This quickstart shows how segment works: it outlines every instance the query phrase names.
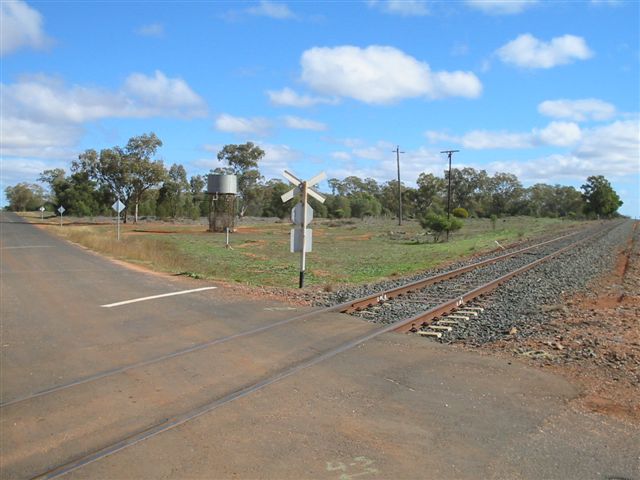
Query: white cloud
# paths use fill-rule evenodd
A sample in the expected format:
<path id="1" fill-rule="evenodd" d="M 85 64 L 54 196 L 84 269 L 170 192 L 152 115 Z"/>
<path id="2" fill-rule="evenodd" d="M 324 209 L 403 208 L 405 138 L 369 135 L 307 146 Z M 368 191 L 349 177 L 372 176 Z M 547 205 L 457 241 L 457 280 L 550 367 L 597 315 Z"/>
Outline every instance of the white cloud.
<path id="1" fill-rule="evenodd" d="M 259 135 L 266 135 L 271 129 L 273 125 L 269 120 L 261 117 L 246 118 L 244 117 L 238 117 L 227 114 L 220 114 L 215 121 L 215 128 L 220 131 L 242 135 L 252 134 Z"/>
<path id="2" fill-rule="evenodd" d="M 166 77 L 161 71 L 156 71 L 154 77 L 138 73 L 130 75 L 121 89 L 117 91 L 75 85 L 67 88 L 61 80 L 46 76 L 27 77 L 17 83 L 8 85 L 0 84 L 0 93 L 3 104 L 3 115 L 11 115 L 32 120 L 42 120 L 78 123 L 106 118 L 148 117 L 157 116 L 192 117 L 205 115 L 206 103 L 181 79 L 173 79 Z"/>
<path id="3" fill-rule="evenodd" d="M 153 37 L 159 38 L 164 36 L 165 31 L 164 30 L 164 25 L 160 23 L 152 23 L 154 24 L 149 24 L 139 27 L 136 31 L 137 34 L 142 36 Z"/>
<path id="4" fill-rule="evenodd" d="M 567 34 L 560 37 L 556 37 L 547 42 L 542 41 L 530 34 L 522 34 L 512 41 L 499 48 L 496 53 L 503 62 L 525 68 L 551 68 L 556 66 L 570 63 L 576 60 L 586 60 L 594 55 L 582 37 Z"/>
<path id="5" fill-rule="evenodd" d="M 261 143 L 256 143 L 265 151 L 265 155 L 260 162 L 260 172 L 267 178 L 277 178 L 282 179 L 282 172 L 286 169 L 291 170 L 291 165 L 304 157 L 303 153 L 285 144 L 277 144 Z"/>
<path id="6" fill-rule="evenodd" d="M 564 118 L 576 121 L 599 120 L 606 120 L 612 118 L 616 113 L 616 108 L 611 104 L 598 99 L 590 98 L 588 99 L 570 100 L 564 99 L 544 101 L 538 105 L 538 112 L 544 115 L 556 118 Z"/>
<path id="7" fill-rule="evenodd" d="M 530 148 L 532 145 L 532 135 L 524 133 L 515 133 L 500 131 L 493 132 L 493 131 L 476 130 L 466 133 L 459 141 L 465 148 L 482 150 L 485 149 L 513 149 Z"/>
<path id="8" fill-rule="evenodd" d="M 336 158 L 342 162 L 337 166 L 327 167 L 328 177 L 343 178 L 353 175 L 363 178 L 372 178 L 382 184 L 397 178 L 397 170 L 396 155 L 393 151 L 394 144 L 384 141 L 379 141 L 371 145 L 352 150 L 351 154 L 347 152 L 333 152 L 341 154 Z M 436 150 L 423 147 L 413 150 L 408 149 L 400 156 L 401 172 L 401 180 L 404 184 L 413 185 L 420 173 L 426 172 L 441 175 L 446 167 L 446 162 L 442 155 Z"/>
<path id="9" fill-rule="evenodd" d="M 352 158 L 350 154 L 348 152 L 340 151 L 335 151 L 330 154 L 331 157 L 337 160 L 346 161 L 350 160 Z"/>
<path id="10" fill-rule="evenodd" d="M 9 157 L 2 160 L 0 171 L 0 190 L 4 195 L 4 188 L 10 185 L 14 185 L 21 182 L 35 182 L 40 173 L 47 169 L 63 167 L 65 162 L 55 161 L 48 161 L 39 159 L 27 158 L 15 158 Z"/>
<path id="11" fill-rule="evenodd" d="M 246 9 L 246 12 L 252 15 L 260 16 L 264 16 L 276 19 L 286 19 L 295 18 L 295 14 L 291 11 L 287 5 L 283 3 L 279 3 L 266 0 L 261 0 L 257 5 Z"/>
<path id="12" fill-rule="evenodd" d="M 590 161 L 601 168 L 605 166 L 611 167 L 611 174 L 640 173 L 640 123 L 636 120 L 620 121 L 586 130 L 583 136 L 583 140 L 574 152 L 576 156 Z"/>
<path id="13" fill-rule="evenodd" d="M 19 0 L 5 1 L 0 2 L 0 55 L 3 56 L 11 53 L 23 47 L 31 47 L 37 49 L 45 48 L 51 41 L 44 32 L 42 25 L 43 21 L 42 16 L 38 11 L 32 8 L 24 2 Z"/>
<path id="14" fill-rule="evenodd" d="M 522 13 L 526 9 L 539 2 L 536 0 L 466 0 L 466 4 L 470 7 L 481 11 L 486 14 L 493 15 L 509 15 Z"/>
<path id="15" fill-rule="evenodd" d="M 369 0 L 367 4 L 371 7 L 377 8 L 383 12 L 388 14 L 392 14 L 404 16 L 424 16 L 429 14 L 429 9 L 425 0 Z"/>
<path id="16" fill-rule="evenodd" d="M 337 100 L 322 97 L 302 95 L 287 87 L 279 91 L 267 91 L 271 103 L 276 106 L 287 106 L 303 108 L 313 106 L 319 104 L 335 104 Z"/>
<path id="17" fill-rule="evenodd" d="M 68 158 L 74 154 L 72 148 L 78 143 L 84 132 L 82 123 L 109 118 L 144 118 L 156 116 L 189 117 L 199 116 L 206 112 L 206 103 L 191 90 L 183 80 L 168 78 L 159 71 L 153 77 L 135 73 L 129 77 L 122 88 L 116 91 L 76 85 L 68 87 L 59 79 L 41 75 L 24 78 L 13 84 L 0 84 L 0 100 L 2 107 L 0 114 L 0 152 L 5 156 L 47 158 Z"/>
<path id="18" fill-rule="evenodd" d="M 161 71 L 156 71 L 153 77 L 138 73 L 130 74 L 125 83 L 124 92 L 131 98 L 140 103 L 140 111 L 146 113 L 142 116 L 173 116 L 186 117 L 203 116 L 206 112 L 206 106 L 204 100 L 193 91 L 185 81 L 179 78 L 168 78 Z"/>
<path id="19" fill-rule="evenodd" d="M 0 155 L 5 156 L 48 158 L 57 158 L 71 155 L 71 147 L 79 141 L 83 133 L 83 129 L 77 125 L 69 124 L 54 124 L 4 116 L 0 125 Z"/>
<path id="20" fill-rule="evenodd" d="M 553 137 L 545 139 L 558 146 L 573 146 L 573 148 L 565 153 L 556 153 L 545 157 L 522 160 L 497 161 L 490 164 L 488 170 L 492 172 L 500 171 L 514 173 L 522 180 L 551 183 L 565 179 L 582 180 L 591 175 L 603 175 L 616 178 L 637 178 L 640 174 L 640 123 L 636 120 L 627 120 L 583 130 L 578 138 L 570 125 L 578 125 L 555 122 L 548 127 L 537 132 L 539 142 L 546 135 Z"/>
<path id="21" fill-rule="evenodd" d="M 551 122 L 548 126 L 541 130 L 534 130 L 533 138 L 536 143 L 540 143 L 544 145 L 557 146 L 561 147 L 574 145 L 581 139 L 582 135 L 581 129 L 577 124 L 569 122 Z"/>
<path id="22" fill-rule="evenodd" d="M 458 96 L 474 98 L 481 94 L 482 86 L 478 78 L 472 72 L 432 72 L 428 64 L 419 61 L 396 48 L 385 46 L 370 46 L 366 48 L 351 46 L 342 46 L 334 48 L 316 47 L 304 52 L 301 59 L 302 69 L 302 80 L 317 92 L 326 95 L 352 98 L 366 103 L 377 104 L 390 104 L 406 98 L 424 97 L 439 98 L 450 96 Z"/>
<path id="23" fill-rule="evenodd" d="M 283 116 L 284 125 L 289 128 L 305 130 L 322 131 L 327 129 L 327 127 L 324 123 L 308 119 L 306 119 L 294 116 Z"/>
<path id="24" fill-rule="evenodd" d="M 388 142 L 380 141 L 375 144 L 370 146 L 353 148 L 351 153 L 356 157 L 369 160 L 373 160 L 380 161 L 391 156 L 392 149 L 394 145 Z"/>
<path id="25" fill-rule="evenodd" d="M 431 143 L 442 143 L 447 142 L 461 145 L 465 148 L 476 150 L 495 149 L 524 149 L 539 146 L 566 146 L 575 145 L 582 137 L 581 129 L 577 124 L 570 122 L 552 122 L 543 129 L 534 129 L 530 132 L 518 132 L 498 131 L 476 130 L 468 132 L 461 136 L 455 136 L 444 132 L 430 131 L 424 133 Z"/>

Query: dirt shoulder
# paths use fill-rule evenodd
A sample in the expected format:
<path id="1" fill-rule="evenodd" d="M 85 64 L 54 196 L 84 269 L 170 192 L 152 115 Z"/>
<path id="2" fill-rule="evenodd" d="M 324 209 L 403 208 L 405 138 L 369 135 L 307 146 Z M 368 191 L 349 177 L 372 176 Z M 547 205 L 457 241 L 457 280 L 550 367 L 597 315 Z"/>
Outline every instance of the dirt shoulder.
<path id="1" fill-rule="evenodd" d="M 640 426 L 640 229 L 636 222 L 633 237 L 618 253 L 618 259 L 615 270 L 593 281 L 586 292 L 566 298 L 563 303 L 545 307 L 550 321 L 540 325 L 533 335 L 522 338 L 515 335 L 505 340 L 485 345 L 482 349 L 514 356 L 539 367 L 563 375 L 581 388 L 582 394 L 573 401 L 578 408 L 613 416 Z"/>

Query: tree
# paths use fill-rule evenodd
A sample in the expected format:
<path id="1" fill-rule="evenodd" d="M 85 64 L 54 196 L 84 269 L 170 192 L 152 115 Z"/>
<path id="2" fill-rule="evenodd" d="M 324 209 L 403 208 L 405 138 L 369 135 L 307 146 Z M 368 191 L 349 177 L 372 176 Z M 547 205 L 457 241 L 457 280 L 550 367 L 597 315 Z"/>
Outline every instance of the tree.
<path id="1" fill-rule="evenodd" d="M 418 215 L 422 215 L 437 204 L 442 203 L 442 197 L 446 191 L 446 184 L 445 180 L 430 173 L 422 173 L 418 176 L 417 183 L 418 187 L 415 196 L 415 209 Z"/>
<path id="2" fill-rule="evenodd" d="M 448 219 L 446 215 L 442 215 L 430 212 L 420 219 L 420 224 L 424 229 L 432 231 L 434 236 L 434 242 L 438 242 L 442 233 L 446 231 L 450 232 L 459 230 L 463 225 L 462 221 L 454 217 Z"/>
<path id="3" fill-rule="evenodd" d="M 207 211 L 207 206 L 206 197 L 204 190 L 206 183 L 206 178 L 202 175 L 196 175 L 191 177 L 189 182 L 190 186 L 191 201 L 193 202 L 194 209 L 193 214 L 199 216 L 205 216 Z"/>
<path id="4" fill-rule="evenodd" d="M 154 133 L 131 138 L 124 149 L 118 146 L 108 149 L 103 149 L 99 154 L 91 148 L 79 155 L 78 161 L 74 161 L 72 165 L 72 172 L 86 172 L 91 179 L 97 181 L 100 186 L 105 186 L 112 192 L 113 196 L 118 198 L 125 204 L 124 219 L 126 223 L 131 200 L 135 205 L 135 221 L 137 221 L 138 207 L 144 193 L 151 187 L 159 184 L 165 179 L 166 171 L 162 161 L 153 161 L 151 158 L 162 143 Z"/>
<path id="5" fill-rule="evenodd" d="M 345 196 L 339 195 L 327 195 L 326 198 L 325 204 L 327 208 L 327 215 L 332 218 L 349 218 L 351 215 L 351 210 L 349 198 Z"/>
<path id="6" fill-rule="evenodd" d="M 44 204 L 45 191 L 39 185 L 26 183 L 22 182 L 14 186 L 9 186 L 5 188 L 5 194 L 9 204 L 8 206 L 11 211 L 22 211 L 35 210 Z"/>
<path id="7" fill-rule="evenodd" d="M 190 187 L 188 182 L 185 168 L 181 165 L 177 164 L 173 164 L 170 168 L 167 176 L 162 186 L 159 191 L 157 205 L 157 215 L 160 217 L 170 217 L 175 218 L 179 216 L 183 216 L 185 212 L 185 195 Z M 186 205 L 189 207 L 192 205 Z"/>
<path id="8" fill-rule="evenodd" d="M 133 186 L 133 190 L 132 194 L 135 205 L 135 212 L 134 221 L 137 222 L 138 216 L 139 204 L 144 193 L 151 187 L 157 185 L 163 181 L 166 175 L 166 171 L 162 161 L 153 161 L 152 158 L 155 154 L 158 148 L 162 146 L 162 142 L 152 131 L 151 133 L 131 138 L 124 149 L 131 173 L 131 179 Z"/>
<path id="9" fill-rule="evenodd" d="M 363 191 L 352 194 L 349 198 L 351 209 L 351 216 L 359 218 L 363 218 L 366 216 L 376 216 L 380 215 L 382 209 L 380 203 L 372 194 Z"/>
<path id="10" fill-rule="evenodd" d="M 606 178 L 601 176 L 591 176 L 587 178 L 587 183 L 580 187 L 584 192 L 582 196 L 585 202 L 585 213 L 601 216 L 609 217 L 616 213 L 618 209 L 623 203 Z"/>
<path id="11" fill-rule="evenodd" d="M 262 212 L 262 216 L 271 217 L 277 217 L 283 219 L 289 214 L 291 207 L 288 202 L 285 204 L 281 199 L 281 195 L 290 190 L 290 187 L 278 179 L 272 179 L 265 184 L 264 191 L 264 208 Z"/>
<path id="12" fill-rule="evenodd" d="M 260 173 L 258 167 L 258 162 L 264 157 L 265 153 L 259 146 L 255 145 L 251 142 L 239 145 L 233 144 L 225 145 L 217 155 L 218 160 L 226 162 L 228 166 L 227 173 L 232 173 L 238 176 L 238 185 L 239 195 L 241 199 L 240 210 L 240 216 L 244 216 L 249 211 L 259 215 L 262 209 L 262 192 L 259 185 L 263 177 Z"/>
<path id="13" fill-rule="evenodd" d="M 489 181 L 489 190 L 491 198 L 491 212 L 495 214 L 501 214 L 510 213 L 510 209 L 521 195 L 523 191 L 522 186 L 517 177 L 512 174 L 497 172 Z"/>
<path id="14" fill-rule="evenodd" d="M 96 189 L 96 183 L 91 181 L 87 172 L 83 171 L 78 171 L 67 177 L 63 169 L 58 168 L 56 169 L 43 171 L 39 176 L 38 181 L 49 184 L 50 188 L 49 202 L 56 205 L 64 205 L 69 215 L 78 216 L 89 216 L 99 214 L 109 207 L 103 201 L 102 192 Z"/>

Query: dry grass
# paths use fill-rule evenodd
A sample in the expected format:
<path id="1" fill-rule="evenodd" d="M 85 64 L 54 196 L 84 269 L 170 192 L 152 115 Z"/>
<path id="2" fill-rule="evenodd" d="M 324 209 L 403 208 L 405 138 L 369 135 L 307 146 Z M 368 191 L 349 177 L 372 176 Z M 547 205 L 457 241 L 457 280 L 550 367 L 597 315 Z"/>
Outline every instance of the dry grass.
<path id="1" fill-rule="evenodd" d="M 70 228 L 55 228 L 55 233 L 73 242 L 81 245 L 93 251 L 115 258 L 138 264 L 145 265 L 165 271 L 175 273 L 190 271 L 189 266 L 193 261 L 188 256 L 180 253 L 173 243 L 167 242 L 162 237 L 146 236 L 123 236 L 119 242 L 116 238 L 112 227 L 104 228 L 84 226 Z"/>

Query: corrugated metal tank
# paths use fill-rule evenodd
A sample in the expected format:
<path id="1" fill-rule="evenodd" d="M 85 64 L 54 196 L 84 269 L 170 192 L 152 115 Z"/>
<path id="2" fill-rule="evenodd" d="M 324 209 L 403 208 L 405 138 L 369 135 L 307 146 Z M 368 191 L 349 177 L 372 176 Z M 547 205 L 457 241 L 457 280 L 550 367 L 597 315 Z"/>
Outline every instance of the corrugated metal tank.
<path id="1" fill-rule="evenodd" d="M 207 193 L 212 194 L 237 194 L 237 175 L 209 174 L 208 177 Z"/>

